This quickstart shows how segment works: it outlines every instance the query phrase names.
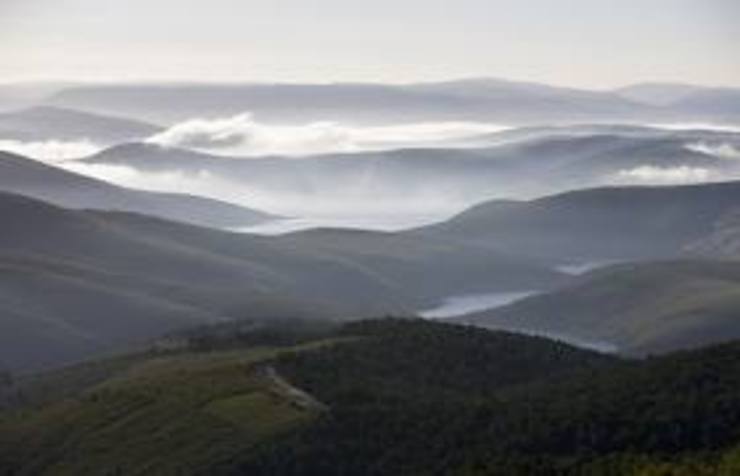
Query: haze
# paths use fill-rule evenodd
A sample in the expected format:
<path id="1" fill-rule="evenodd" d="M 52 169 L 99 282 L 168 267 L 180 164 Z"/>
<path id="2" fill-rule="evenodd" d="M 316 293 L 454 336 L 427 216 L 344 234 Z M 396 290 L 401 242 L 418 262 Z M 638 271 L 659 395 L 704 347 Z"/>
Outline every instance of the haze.
<path id="1" fill-rule="evenodd" d="M 208 2 L 174 0 L 117 2 L 94 0 L 3 0 L 0 4 L 0 74 L 4 81 L 49 80 L 163 80 L 316 82 L 343 81 L 411 82 L 474 76 L 493 76 L 588 88 L 608 88 L 638 81 L 675 81 L 722 86 L 740 86 L 740 68 L 735 47 L 740 43 L 740 4 L 732 0 L 627 0 L 623 1 L 587 0 L 548 1 L 470 0 L 451 2 L 412 0 L 380 0 L 369 2 L 280 0 L 262 1 L 213 0 Z"/>

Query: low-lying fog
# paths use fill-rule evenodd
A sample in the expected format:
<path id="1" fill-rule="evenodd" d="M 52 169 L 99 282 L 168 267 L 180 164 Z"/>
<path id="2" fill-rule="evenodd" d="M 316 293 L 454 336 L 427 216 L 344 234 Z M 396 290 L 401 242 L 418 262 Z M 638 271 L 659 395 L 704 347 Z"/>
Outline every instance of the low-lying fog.
<path id="1" fill-rule="evenodd" d="M 217 199 L 265 211 L 287 219 L 237 231 L 274 234 L 316 227 L 348 227 L 390 231 L 413 227 L 444 220 L 481 201 L 496 198 L 530 198 L 571 188 L 570 182 L 559 183 L 554 177 L 543 190 L 539 167 L 519 171 L 516 177 L 492 175 L 490 170 L 482 175 L 468 158 L 465 167 L 431 161 L 415 166 L 413 161 L 425 159 L 419 155 L 406 157 L 385 169 L 380 162 L 364 161 L 364 166 L 339 168 L 336 177 L 322 167 L 280 182 L 280 170 L 262 182 L 207 169 L 171 170 L 145 170 L 127 165 L 73 160 L 97 153 L 112 144 L 96 144 L 93 140 L 67 141 L 54 140 L 26 142 L 0 139 L 0 149 L 18 153 L 59 166 L 71 171 L 135 189 L 193 194 Z M 315 122 L 293 125 L 263 123 L 246 113 L 219 119 L 194 119 L 175 124 L 150 137 L 142 137 L 141 141 L 166 148 L 177 147 L 250 160 L 256 157 L 277 155 L 298 160 L 321 153 L 382 151 L 403 148 L 439 148 L 504 147 L 512 142 L 536 139 L 538 127 L 522 132 L 500 124 L 469 122 L 426 122 L 377 126 L 341 124 L 337 122 Z M 615 169 L 601 177 L 578 177 L 576 182 L 584 186 L 615 185 L 666 185 L 728 180 L 726 169 L 705 165 L 674 163 L 662 164 L 648 160 L 629 167 Z M 734 143 L 692 141 L 685 144 L 687 150 L 720 159 L 724 163 L 740 163 L 740 139 Z M 740 129 L 731 126 L 663 124 L 658 126 L 663 131 L 692 130 L 698 126 L 728 134 Z M 579 131 L 576 126 L 561 133 L 566 136 L 577 137 L 598 133 L 585 126 Z M 512 173 L 504 166 L 504 173 Z"/>
<path id="2" fill-rule="evenodd" d="M 504 306 L 538 293 L 535 291 L 522 291 L 520 292 L 488 293 L 453 296 L 446 299 L 437 307 L 419 311 L 418 315 L 425 318 L 432 319 L 448 318 L 485 310 L 493 309 Z"/>

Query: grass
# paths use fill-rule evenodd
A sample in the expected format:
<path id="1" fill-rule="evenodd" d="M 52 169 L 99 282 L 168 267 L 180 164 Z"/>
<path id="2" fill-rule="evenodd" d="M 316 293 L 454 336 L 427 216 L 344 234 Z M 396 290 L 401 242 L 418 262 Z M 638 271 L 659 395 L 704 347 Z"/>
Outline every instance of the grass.
<path id="1" fill-rule="evenodd" d="M 342 341 L 338 339 L 285 348 L 260 348 L 204 353 L 186 353 L 129 361 L 128 365 L 114 366 L 118 372 L 72 396 L 36 408 L 31 407 L 0 415 L 0 467 L 19 468 L 18 474 L 51 474 L 55 475 L 120 474 L 217 474 L 231 468 L 250 447 L 301 425 L 309 424 L 319 413 L 316 409 L 300 407 L 259 370 L 261 365 L 285 352 L 302 352 Z"/>

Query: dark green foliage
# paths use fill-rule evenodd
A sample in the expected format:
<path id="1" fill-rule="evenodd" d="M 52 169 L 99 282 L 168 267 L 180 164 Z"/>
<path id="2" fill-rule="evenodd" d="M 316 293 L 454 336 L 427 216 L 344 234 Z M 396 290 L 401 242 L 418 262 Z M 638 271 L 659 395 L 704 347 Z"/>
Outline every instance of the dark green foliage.
<path id="1" fill-rule="evenodd" d="M 296 345 L 313 340 L 317 340 L 334 334 L 337 325 L 328 321 L 301 319 L 277 319 L 264 320 L 242 320 L 217 324 L 201 326 L 173 333 L 163 339 L 165 345 L 168 340 L 183 346 L 188 350 L 198 351 L 221 350 L 229 348 L 234 348 L 256 346 L 287 346 Z"/>
<path id="2" fill-rule="evenodd" d="M 12 374 L 8 371 L 0 369 L 0 387 L 8 387 L 12 385 L 13 381 Z"/>
<path id="3" fill-rule="evenodd" d="M 740 472 L 740 342 L 643 360 L 623 360 L 544 339 L 414 319 L 387 319 L 324 327 L 285 321 L 282 325 L 244 328 L 244 323 L 201 328 L 188 334 L 206 339 L 189 348 L 109 362 L 93 369 L 82 366 L 40 378 L 27 390 L 69 386 L 55 398 L 0 415 L 0 465 L 14 469 L 7 474 L 95 474 L 100 467 L 153 474 L 174 471 L 184 474 L 312 475 L 535 475 L 732 476 Z M 267 341 L 283 341 L 283 347 L 264 347 Z M 314 404 L 301 405 L 301 389 Z"/>
<path id="4" fill-rule="evenodd" d="M 345 332 L 369 336 L 355 343 L 281 358 L 279 368 L 288 377 L 332 407 L 331 416 L 259 454 L 246 471 L 262 470 L 267 474 L 325 475 L 340 474 L 672 474 L 681 474 L 678 469 L 704 465 L 698 455 L 710 462 L 719 453 L 740 441 L 740 345 L 735 344 L 644 361 L 618 361 L 539 340 L 430 323 L 379 321 L 346 326 Z"/>

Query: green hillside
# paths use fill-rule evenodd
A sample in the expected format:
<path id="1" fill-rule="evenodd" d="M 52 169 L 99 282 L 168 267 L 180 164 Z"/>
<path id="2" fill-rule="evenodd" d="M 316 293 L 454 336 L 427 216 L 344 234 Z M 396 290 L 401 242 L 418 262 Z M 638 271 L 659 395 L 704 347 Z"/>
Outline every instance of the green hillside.
<path id="1" fill-rule="evenodd" d="M 645 360 L 622 360 L 543 339 L 428 321 L 387 319 L 342 325 L 262 327 L 259 333 L 249 332 L 249 326 L 205 328 L 178 335 L 181 350 L 139 355 L 91 363 L 35 377 L 22 377 L 4 396 L 6 410 L 0 414 L 0 463 L 8 474 L 121 474 L 394 475 L 423 474 L 458 475 L 498 474 L 513 475 L 685 475 L 737 474 L 740 466 L 740 347 L 736 343 Z"/>

